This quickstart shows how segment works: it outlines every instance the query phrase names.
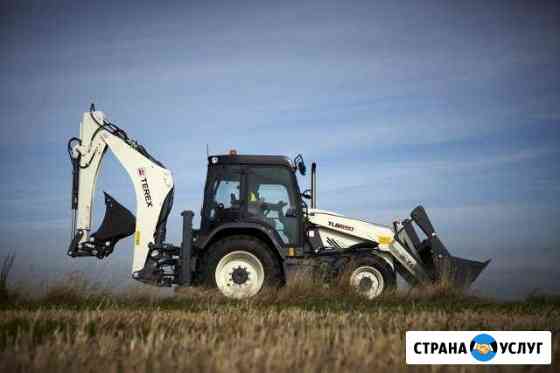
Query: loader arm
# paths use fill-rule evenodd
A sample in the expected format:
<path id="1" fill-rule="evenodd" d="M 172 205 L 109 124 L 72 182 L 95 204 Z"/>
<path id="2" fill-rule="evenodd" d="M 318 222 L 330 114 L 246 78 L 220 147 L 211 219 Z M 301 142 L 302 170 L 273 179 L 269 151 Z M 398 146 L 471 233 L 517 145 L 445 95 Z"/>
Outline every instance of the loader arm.
<path id="1" fill-rule="evenodd" d="M 95 111 L 93 107 L 91 111 L 83 114 L 80 131 L 80 137 L 71 139 L 68 148 L 73 166 L 72 210 L 73 208 L 72 239 L 68 252 L 71 257 L 92 256 L 102 258 L 110 254 L 118 240 L 134 234 L 134 249 L 132 270 L 134 274 L 142 270 L 145 266 L 150 244 L 160 244 L 164 242 L 166 221 L 172 206 L 174 184 L 171 172 L 146 152 L 144 148 L 133 140 L 121 129 L 106 120 L 102 112 Z M 109 195 L 105 193 L 106 213 L 100 228 L 94 233 L 91 228 L 94 193 L 103 158 L 107 150 L 111 150 L 127 172 L 132 182 L 136 197 L 136 219 L 132 214 Z"/>
<path id="2" fill-rule="evenodd" d="M 429 282 L 429 275 L 416 257 L 412 253 L 408 251 L 394 239 L 395 234 L 392 228 L 385 226 L 354 218 L 346 217 L 340 214 L 333 212 L 315 209 L 310 209 L 308 218 L 311 223 L 321 228 L 317 231 L 321 241 L 330 245 L 339 246 L 342 250 L 354 247 L 363 244 L 368 244 L 374 249 L 372 253 L 379 256 L 383 259 L 390 262 L 391 267 L 394 268 L 395 264 L 392 260 L 388 260 L 389 257 L 394 259 L 400 264 L 400 268 L 411 276 L 415 281 L 424 282 Z"/>
<path id="3" fill-rule="evenodd" d="M 389 254 L 395 261 L 395 265 L 391 264 L 404 279 L 412 285 L 419 283 L 441 282 L 465 289 L 473 283 L 490 261 L 480 262 L 452 256 L 436 233 L 426 212 L 422 206 L 418 206 L 411 213 L 411 218 L 400 222 L 395 222 L 392 228 L 345 216 L 332 212 L 315 209 L 309 209 L 308 219 L 317 229 L 320 245 L 327 247 L 343 250 L 351 249 L 359 245 L 372 248 L 372 253 L 386 259 Z M 417 225 L 427 237 L 421 241 L 414 228 L 413 223 Z"/>

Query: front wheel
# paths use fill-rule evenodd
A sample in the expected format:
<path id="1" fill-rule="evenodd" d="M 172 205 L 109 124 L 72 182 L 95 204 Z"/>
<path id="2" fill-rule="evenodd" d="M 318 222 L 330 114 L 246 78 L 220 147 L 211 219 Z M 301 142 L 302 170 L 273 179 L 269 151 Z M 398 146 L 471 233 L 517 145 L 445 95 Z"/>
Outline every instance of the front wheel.
<path id="1" fill-rule="evenodd" d="M 352 288 L 365 297 L 369 299 L 373 299 L 395 288 L 396 286 L 396 275 L 388 263 L 379 258 L 370 256 L 354 259 L 350 271 L 350 284 Z"/>
<path id="2" fill-rule="evenodd" d="M 254 296 L 267 286 L 273 287 L 281 284 L 282 273 L 278 262 L 268 247 L 261 241 L 249 236 L 231 236 L 223 239 L 210 247 L 201 268 L 202 280 L 207 286 L 218 288 L 222 294 L 229 298 L 241 299 Z"/>

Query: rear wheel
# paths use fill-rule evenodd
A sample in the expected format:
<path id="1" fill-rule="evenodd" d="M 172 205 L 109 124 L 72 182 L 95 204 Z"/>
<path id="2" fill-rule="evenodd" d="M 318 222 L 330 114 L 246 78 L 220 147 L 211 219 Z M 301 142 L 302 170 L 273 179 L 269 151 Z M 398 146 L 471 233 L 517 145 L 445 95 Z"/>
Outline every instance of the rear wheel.
<path id="1" fill-rule="evenodd" d="M 281 285 L 282 273 L 279 263 L 268 246 L 258 239 L 248 236 L 233 236 L 222 239 L 209 248 L 206 256 L 201 264 L 201 273 L 204 284 L 210 287 L 218 288 L 226 297 L 240 299 L 254 296 L 264 287 L 272 287 Z"/>
<path id="2" fill-rule="evenodd" d="M 395 273 L 389 265 L 381 259 L 373 256 L 368 256 L 355 259 L 352 263 L 349 279 L 351 287 L 357 291 L 361 295 L 369 299 L 373 299 L 395 288 L 396 286 L 396 277 Z"/>

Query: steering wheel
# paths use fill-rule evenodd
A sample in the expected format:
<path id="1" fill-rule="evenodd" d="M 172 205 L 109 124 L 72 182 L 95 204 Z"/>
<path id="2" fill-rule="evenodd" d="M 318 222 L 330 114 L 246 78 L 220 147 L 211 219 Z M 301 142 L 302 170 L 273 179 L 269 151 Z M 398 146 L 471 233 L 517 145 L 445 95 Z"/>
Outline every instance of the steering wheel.
<path id="1" fill-rule="evenodd" d="M 278 211 L 280 217 L 281 215 L 282 217 L 282 211 L 284 207 L 288 205 L 289 204 L 283 201 L 278 202 L 274 204 L 265 202 L 264 201 L 261 207 L 265 216 L 267 216 L 269 212 L 273 210 Z"/>

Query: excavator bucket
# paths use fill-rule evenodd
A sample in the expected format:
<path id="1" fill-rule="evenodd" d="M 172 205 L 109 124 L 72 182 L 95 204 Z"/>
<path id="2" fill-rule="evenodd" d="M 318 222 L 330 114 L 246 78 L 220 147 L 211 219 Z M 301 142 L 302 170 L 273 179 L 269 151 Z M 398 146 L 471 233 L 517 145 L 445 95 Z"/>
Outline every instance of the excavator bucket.
<path id="1" fill-rule="evenodd" d="M 90 236 L 96 239 L 96 241 L 103 242 L 109 242 L 113 246 L 119 240 L 127 237 L 133 234 L 135 230 L 135 219 L 134 215 L 106 192 L 104 194 L 105 198 L 106 210 L 103 220 L 98 230 Z"/>
<path id="2" fill-rule="evenodd" d="M 135 227 L 136 219 L 132 213 L 113 198 L 109 194 L 105 193 L 105 197 L 106 211 L 102 222 L 98 230 L 90 235 L 90 239 L 80 244 L 84 231 L 77 231 L 68 249 L 68 254 L 72 257 L 80 257 L 95 256 L 101 259 L 111 254 L 116 243 L 120 240 L 131 235 L 135 232 Z"/>
<path id="3" fill-rule="evenodd" d="M 490 260 L 484 262 L 474 261 L 452 256 L 439 238 L 425 210 L 422 206 L 418 206 L 411 212 L 411 218 L 428 238 L 421 243 L 411 225 L 406 233 L 412 233 L 414 241 L 419 243 L 417 250 L 425 266 L 431 271 L 433 280 L 437 282 L 446 283 L 459 288 L 468 288 L 478 277 L 485 268 L 489 264 Z"/>

